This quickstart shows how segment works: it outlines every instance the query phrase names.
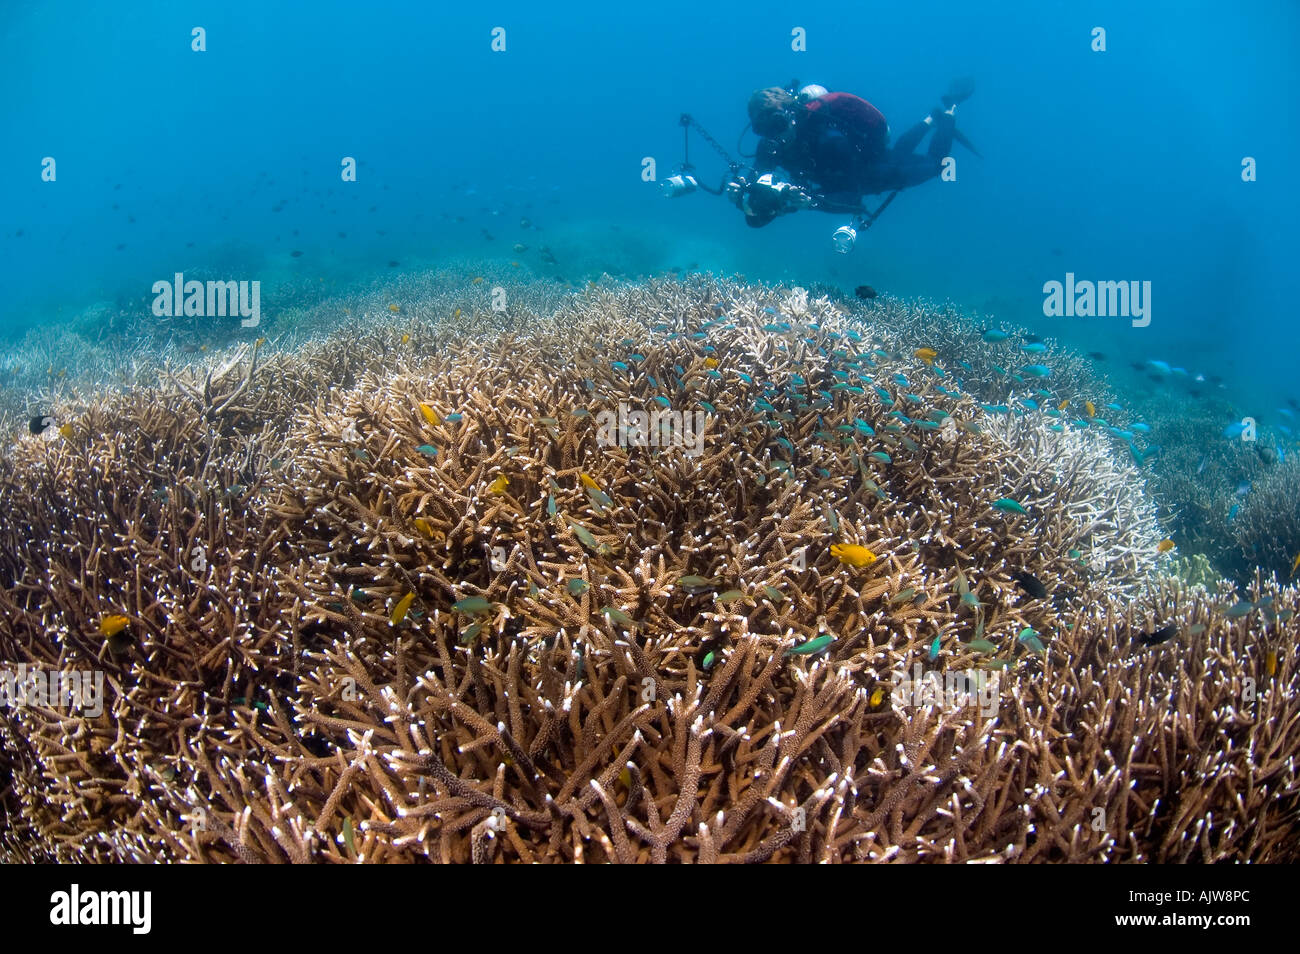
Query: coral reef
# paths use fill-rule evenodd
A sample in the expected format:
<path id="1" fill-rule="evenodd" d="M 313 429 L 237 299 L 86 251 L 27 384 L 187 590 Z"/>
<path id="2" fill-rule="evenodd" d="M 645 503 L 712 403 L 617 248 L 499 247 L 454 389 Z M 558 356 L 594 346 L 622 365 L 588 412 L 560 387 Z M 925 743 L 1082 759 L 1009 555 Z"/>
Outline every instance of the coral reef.
<path id="1" fill-rule="evenodd" d="M 1253 480 L 1250 492 L 1243 499 L 1239 513 L 1232 525 L 1231 538 L 1238 547 L 1244 560 L 1283 577 L 1294 576 L 1294 562 L 1300 553 L 1300 459 L 1291 454 L 1285 461 L 1263 470 Z"/>
<path id="2" fill-rule="evenodd" d="M 1050 383 L 1015 381 L 962 316 L 910 302 L 853 303 L 703 279 L 592 286 L 576 297 L 554 286 L 511 284 L 510 306 L 493 311 L 485 289 L 437 277 L 401 296 L 371 288 L 324 334 L 241 346 L 114 393 L 63 397 L 64 435 L 22 438 L 0 468 L 0 659 L 52 669 L 105 671 L 108 699 L 100 716 L 42 705 L 0 708 L 0 846 L 10 860 L 403 862 L 1116 861 L 1295 861 L 1299 855 L 1297 590 L 1258 577 L 1249 602 L 1160 575 L 1159 524 L 1140 469 L 1099 430 L 1007 404 L 1049 387 L 1051 408 L 1102 388 L 1062 352 Z M 915 668 L 994 689 L 991 706 L 918 704 L 903 686 Z"/>

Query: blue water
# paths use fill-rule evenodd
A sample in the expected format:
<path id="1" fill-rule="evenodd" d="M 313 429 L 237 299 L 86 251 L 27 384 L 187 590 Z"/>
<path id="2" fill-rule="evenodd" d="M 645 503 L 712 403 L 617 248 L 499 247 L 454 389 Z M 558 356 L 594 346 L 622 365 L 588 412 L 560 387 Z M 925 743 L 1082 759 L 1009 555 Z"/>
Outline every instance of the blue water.
<path id="1" fill-rule="evenodd" d="M 451 256 L 518 258 L 512 243 L 553 248 L 557 274 L 575 280 L 609 266 L 633 275 L 692 265 L 761 280 L 870 284 L 887 293 L 945 298 L 1130 361 L 1154 357 L 1223 377 L 1245 405 L 1269 409 L 1289 393 L 1298 333 L 1291 316 L 1290 281 L 1300 250 L 1300 188 L 1286 163 L 1300 153 L 1294 98 L 1300 90 L 1300 5 L 1282 0 L 1238 6 L 1206 3 L 999 3 L 637 5 L 621 12 L 604 3 L 448 7 L 430 3 L 9 3 L 0 16 L 0 262 L 0 348 L 34 325 L 60 321 L 101 300 L 147 303 L 152 282 L 190 268 L 267 281 L 308 278 L 329 289 L 387 267 L 418 268 Z M 828 237 L 841 218 L 807 211 L 752 230 L 730 204 L 702 193 L 669 202 L 641 178 L 642 158 L 655 157 L 661 179 L 681 157 L 680 113 L 688 111 L 734 152 L 751 90 L 797 79 L 859 94 L 883 110 L 895 135 L 929 111 L 950 79 L 970 74 L 979 86 L 957 118 L 985 158 L 957 150 L 957 182 L 932 181 L 902 195 L 848 257 L 834 254 Z M 1141 330 L 1122 319 L 1044 319 L 1042 284 L 1070 272 L 1092 280 L 1151 280 L 1154 320 Z M 710 182 L 722 174 L 721 161 L 697 138 L 691 155 Z M 340 182 L 341 157 L 357 157 L 358 182 Z M 1258 182 L 1241 181 L 1242 157 L 1258 159 Z M 56 158 L 57 182 L 41 182 L 42 157 Z M 207 52 L 190 50 L 192 27 L 206 28 Z M 791 28 L 807 30 L 807 52 L 791 51 Z M 1107 29 L 1107 51 L 1089 49 L 1095 26 Z M 506 52 L 490 50 L 494 26 L 506 28 Z"/>

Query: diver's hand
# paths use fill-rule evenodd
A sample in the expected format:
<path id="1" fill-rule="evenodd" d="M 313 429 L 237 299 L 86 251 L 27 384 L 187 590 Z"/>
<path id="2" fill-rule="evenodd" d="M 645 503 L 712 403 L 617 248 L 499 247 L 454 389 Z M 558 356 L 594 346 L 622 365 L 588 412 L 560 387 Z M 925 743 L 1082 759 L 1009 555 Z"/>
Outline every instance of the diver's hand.
<path id="1" fill-rule="evenodd" d="M 787 211 L 793 211 L 811 206 L 814 202 L 814 197 L 804 189 L 796 186 L 790 185 L 789 190 L 786 194 L 786 204 L 790 207 Z"/>
<path id="2" fill-rule="evenodd" d="M 791 213 L 812 203 L 812 197 L 804 190 L 788 182 L 776 180 L 767 173 L 750 186 L 746 196 L 746 201 L 750 207 L 777 215 Z"/>

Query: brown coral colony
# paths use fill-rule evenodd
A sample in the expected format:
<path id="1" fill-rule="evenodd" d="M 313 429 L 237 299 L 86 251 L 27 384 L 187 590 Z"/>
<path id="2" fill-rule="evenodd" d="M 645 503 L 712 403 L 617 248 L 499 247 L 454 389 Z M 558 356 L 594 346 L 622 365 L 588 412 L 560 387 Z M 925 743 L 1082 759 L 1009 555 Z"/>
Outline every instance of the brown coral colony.
<path id="1" fill-rule="evenodd" d="M 1257 578 L 1248 613 L 1225 612 L 1215 591 L 1159 574 L 1157 513 L 1134 466 L 1095 431 L 988 409 L 944 345 L 915 354 L 943 317 L 922 304 L 804 297 L 793 290 L 698 279 L 606 284 L 493 312 L 480 289 L 450 288 L 392 309 L 376 296 L 327 339 L 239 347 L 205 365 L 161 368 L 156 380 L 60 410 L 66 436 L 24 435 L 0 468 L 0 654 L 5 666 L 104 673 L 102 713 L 42 705 L 0 707 L 0 845 L 8 860 L 404 862 L 1295 861 L 1300 856 L 1295 588 Z M 1059 361 L 1056 398 L 1076 399 L 1069 360 Z"/>

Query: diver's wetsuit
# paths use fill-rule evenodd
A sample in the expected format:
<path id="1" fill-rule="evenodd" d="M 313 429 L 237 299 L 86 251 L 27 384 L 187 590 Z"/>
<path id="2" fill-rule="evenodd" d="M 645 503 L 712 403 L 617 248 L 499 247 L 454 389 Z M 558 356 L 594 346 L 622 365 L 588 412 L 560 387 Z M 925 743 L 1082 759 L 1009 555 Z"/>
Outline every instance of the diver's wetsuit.
<path id="1" fill-rule="evenodd" d="M 765 138 L 759 141 L 754 168 L 760 175 L 781 168 L 788 172 L 793 183 L 815 194 L 819 207 L 836 206 L 859 208 L 863 196 L 914 186 L 940 174 L 943 158 L 950 154 L 954 127 L 953 115 L 937 109 L 929 121 L 918 122 L 888 147 L 886 118 L 871 103 L 849 93 L 830 92 L 802 106 L 790 140 Z M 774 198 L 755 195 L 745 219 L 755 228 L 767 224 L 781 212 Z M 914 151 L 931 128 L 935 131 L 927 155 L 917 155 Z"/>

